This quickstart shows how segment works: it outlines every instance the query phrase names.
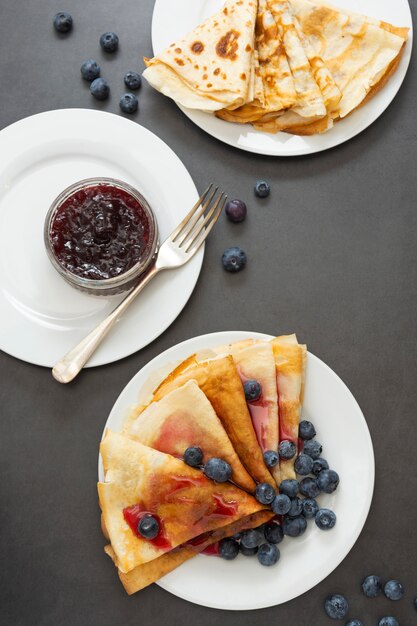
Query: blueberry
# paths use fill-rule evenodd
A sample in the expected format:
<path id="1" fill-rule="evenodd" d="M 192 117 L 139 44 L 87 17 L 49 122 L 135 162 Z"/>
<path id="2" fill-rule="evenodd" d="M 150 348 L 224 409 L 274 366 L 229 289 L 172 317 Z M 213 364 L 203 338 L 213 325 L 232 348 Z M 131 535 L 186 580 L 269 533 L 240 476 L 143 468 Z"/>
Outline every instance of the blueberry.
<path id="1" fill-rule="evenodd" d="M 294 517 L 295 518 L 285 517 L 283 518 L 282 527 L 284 535 L 292 537 L 297 537 L 301 535 L 305 532 L 307 526 L 307 522 L 304 516 Z"/>
<path id="2" fill-rule="evenodd" d="M 280 493 L 282 494 L 277 495 L 272 502 L 271 507 L 274 513 L 278 515 L 285 515 L 290 510 L 291 506 L 291 500 L 286 494 Z"/>
<path id="3" fill-rule="evenodd" d="M 204 470 L 205 475 L 218 483 L 222 483 L 227 481 L 231 479 L 232 472 L 230 464 L 223 460 L 217 457 L 213 457 L 208 460 L 205 465 Z"/>
<path id="4" fill-rule="evenodd" d="M 255 499 L 262 504 L 266 505 L 271 504 L 274 499 L 276 494 L 274 488 L 270 484 L 266 483 L 261 483 L 256 486 L 255 493 Z"/>
<path id="5" fill-rule="evenodd" d="M 67 33 L 72 30 L 73 24 L 73 18 L 68 12 L 62 11 L 57 13 L 54 17 L 53 22 L 54 27 L 58 32 L 63 33 Z"/>
<path id="6" fill-rule="evenodd" d="M 316 433 L 316 431 L 314 426 L 310 421 L 306 420 L 302 420 L 299 425 L 299 437 L 304 440 L 309 440 L 315 437 Z"/>
<path id="7" fill-rule="evenodd" d="M 225 207 L 225 212 L 229 220 L 236 223 L 244 221 L 246 217 L 247 213 L 247 209 L 246 204 L 242 201 L 238 199 L 233 199 L 228 201 Z"/>
<path id="8" fill-rule="evenodd" d="M 283 531 L 281 525 L 276 522 L 272 521 L 264 526 L 264 534 L 265 538 L 268 543 L 278 544 L 282 542 L 283 538 Z"/>
<path id="9" fill-rule="evenodd" d="M 387 598 L 394 601 L 399 600 L 403 597 L 405 591 L 403 585 L 399 581 L 395 580 L 390 580 L 385 584 L 384 589 L 384 593 Z"/>
<path id="10" fill-rule="evenodd" d="M 258 546 L 256 546 L 252 548 L 247 548 L 242 544 L 240 544 L 240 551 L 242 555 L 247 556 L 255 556 L 258 551 Z"/>
<path id="11" fill-rule="evenodd" d="M 124 76 L 124 82 L 128 89 L 135 90 L 139 89 L 141 87 L 142 81 L 140 74 L 134 71 L 128 71 Z"/>
<path id="12" fill-rule="evenodd" d="M 158 535 L 160 528 L 158 520 L 154 516 L 150 514 L 145 514 L 141 519 L 138 525 L 138 533 L 146 539 L 154 539 Z"/>
<path id="13" fill-rule="evenodd" d="M 104 51 L 109 52 L 115 52 L 118 48 L 119 43 L 119 39 L 117 35 L 113 32 L 107 32 L 102 34 L 99 41 L 100 45 Z"/>
<path id="14" fill-rule="evenodd" d="M 236 558 L 239 552 L 239 546 L 238 542 L 231 538 L 224 538 L 219 543 L 219 555 L 223 558 L 227 560 L 232 560 Z"/>
<path id="15" fill-rule="evenodd" d="M 250 379 L 245 382 L 243 386 L 246 400 L 250 402 L 253 401 L 257 401 L 260 397 L 262 393 L 262 388 L 260 383 L 256 380 Z"/>
<path id="16" fill-rule="evenodd" d="M 261 198 L 264 198 L 270 195 L 270 186 L 268 182 L 266 181 L 260 180 L 256 182 L 254 189 L 255 195 Z"/>
<path id="17" fill-rule="evenodd" d="M 326 470 L 323 469 L 318 475 L 316 481 L 317 479 L 317 484 L 320 490 L 328 494 L 333 493 L 336 489 L 339 483 L 339 476 L 336 471 L 330 469 Z"/>
<path id="18" fill-rule="evenodd" d="M 389 616 L 388 616 L 381 618 L 381 619 L 378 624 L 378 626 L 399 626 L 399 623 L 395 617 Z"/>
<path id="19" fill-rule="evenodd" d="M 299 490 L 299 483 L 297 480 L 293 479 L 285 479 L 280 483 L 279 488 L 280 493 L 286 495 L 290 498 L 294 497 L 298 494 Z"/>
<path id="20" fill-rule="evenodd" d="M 138 98 L 134 94 L 130 93 L 124 93 L 120 98 L 119 103 L 120 109 L 125 113 L 131 114 L 137 111 L 138 107 Z"/>
<path id="21" fill-rule="evenodd" d="M 258 560 L 262 566 L 270 566 L 275 565 L 278 561 L 280 557 L 280 552 L 276 545 L 268 543 L 263 543 L 259 548 L 257 555 Z"/>
<path id="22" fill-rule="evenodd" d="M 315 460 L 314 459 L 312 473 L 317 476 L 323 470 L 329 469 L 329 465 L 327 461 L 322 458 L 320 458 Z"/>
<path id="23" fill-rule="evenodd" d="M 222 263 L 225 270 L 231 272 L 238 272 L 244 268 L 247 262 L 247 257 L 245 252 L 241 248 L 237 247 L 232 247 L 225 250 L 222 256 Z"/>
<path id="24" fill-rule="evenodd" d="M 303 500 L 302 501 L 303 514 L 306 519 L 313 519 L 316 515 L 319 509 L 319 506 L 317 502 L 314 498 L 307 498 Z"/>
<path id="25" fill-rule="evenodd" d="M 316 498 L 320 494 L 320 490 L 317 483 L 317 479 L 310 477 L 305 477 L 300 483 L 299 489 L 301 494 L 308 498 Z"/>
<path id="26" fill-rule="evenodd" d="M 309 440 L 304 443 L 303 452 L 308 455 L 315 460 L 319 458 L 321 454 L 322 450 L 322 445 L 316 440 Z"/>
<path id="27" fill-rule="evenodd" d="M 303 506 L 302 501 L 300 498 L 296 497 L 291 500 L 291 504 L 290 508 L 288 512 L 288 516 L 293 518 L 301 515 L 303 511 Z"/>
<path id="28" fill-rule="evenodd" d="M 94 80 L 100 76 L 100 67 L 96 61 L 92 59 L 89 59 L 82 64 L 81 69 L 81 74 L 83 79 L 90 82 Z"/>
<path id="29" fill-rule="evenodd" d="M 320 530 L 327 530 L 331 529 L 335 526 L 336 522 L 336 516 L 334 512 L 328 509 L 323 508 L 319 510 L 316 514 L 315 518 L 315 522 L 317 526 Z"/>
<path id="30" fill-rule="evenodd" d="M 250 529 L 243 532 L 241 539 L 241 544 L 246 548 L 250 549 L 259 546 L 263 541 L 263 535 L 260 530 L 256 529 Z"/>
<path id="31" fill-rule="evenodd" d="M 90 84 L 90 92 L 96 99 L 100 100 L 104 100 L 108 98 L 110 92 L 110 88 L 108 83 L 105 79 L 101 78 L 97 78 Z"/>
<path id="32" fill-rule="evenodd" d="M 296 459 L 294 464 L 294 468 L 297 474 L 305 476 L 312 472 L 314 460 L 311 457 L 303 453 L 301 453 Z"/>
<path id="33" fill-rule="evenodd" d="M 352 619 L 348 621 L 345 626 L 363 626 L 363 622 L 357 619 Z"/>
<path id="34" fill-rule="evenodd" d="M 268 450 L 264 452 L 263 456 L 265 464 L 268 468 L 272 468 L 276 466 L 278 462 L 279 458 L 278 453 L 273 450 Z"/>
<path id="35" fill-rule="evenodd" d="M 191 446 L 185 450 L 183 459 L 186 464 L 192 467 L 197 467 L 201 466 L 203 459 L 203 453 L 200 447 L 195 446 Z"/>
<path id="36" fill-rule="evenodd" d="M 284 440 L 279 443 L 278 451 L 279 453 L 279 457 L 285 460 L 287 460 L 291 459 L 295 456 L 296 452 L 296 446 L 293 441 L 286 440 Z"/>
<path id="37" fill-rule="evenodd" d="M 324 606 L 325 611 L 328 616 L 329 617 L 336 620 L 341 620 L 345 618 L 347 614 L 349 609 L 349 605 L 345 597 L 339 594 L 334 594 L 326 598 Z"/>
<path id="38" fill-rule="evenodd" d="M 235 541 L 240 541 L 242 534 L 241 532 L 239 532 L 235 533 L 232 537 L 232 539 L 237 540 Z"/>

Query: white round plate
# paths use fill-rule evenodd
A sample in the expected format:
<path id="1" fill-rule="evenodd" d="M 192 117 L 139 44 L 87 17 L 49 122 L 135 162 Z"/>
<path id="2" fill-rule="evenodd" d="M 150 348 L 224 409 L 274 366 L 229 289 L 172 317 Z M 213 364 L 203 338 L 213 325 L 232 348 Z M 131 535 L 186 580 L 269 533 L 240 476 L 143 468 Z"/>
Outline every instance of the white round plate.
<path id="1" fill-rule="evenodd" d="M 364 525 L 371 504 L 374 482 L 374 457 L 371 439 L 364 416 L 350 391 L 336 374 L 318 358 L 309 353 L 308 358 L 303 417 L 312 420 L 316 427 L 318 440 L 323 444 L 323 455 L 340 474 L 341 482 L 335 494 L 319 496 L 319 503 L 334 510 L 337 515 L 337 524 L 331 532 L 322 532 L 311 521 L 304 535 L 298 539 L 286 538 L 280 546 L 281 560 L 274 568 L 262 567 L 257 560 L 241 556 L 231 562 L 216 557 L 196 556 L 157 582 L 162 588 L 184 599 L 208 607 L 232 610 L 258 609 L 283 603 L 296 597 L 314 587 L 336 568 L 352 548 Z M 137 401 L 141 387 L 152 373 L 167 365 L 174 365 L 195 352 L 251 337 L 269 340 L 272 336 L 250 332 L 219 332 L 193 338 L 171 348 L 156 357 L 137 373 L 121 393 L 108 418 L 106 427 L 119 432 L 128 411 Z M 99 480 L 103 481 L 103 471 L 99 461 Z"/>
<path id="2" fill-rule="evenodd" d="M 52 201 L 67 186 L 81 179 L 101 176 L 122 179 L 137 188 L 148 200 L 156 215 L 160 231 L 160 239 L 164 240 L 194 204 L 199 194 L 186 168 L 172 150 L 159 138 L 143 127 L 122 117 L 103 112 L 79 109 L 69 109 L 46 112 L 22 120 L 0 131 L 0 152 L 2 156 L 0 168 L 0 349 L 27 362 L 50 367 L 101 321 L 124 296 L 100 297 L 88 295 L 71 288 L 58 274 L 48 260 L 43 244 L 43 230 L 45 216 Z M 204 252 L 203 247 L 191 261 L 181 268 L 161 273 L 144 290 L 88 362 L 89 367 L 113 362 L 141 349 L 162 333 L 176 318 L 190 297 L 200 272 Z"/>
<path id="3" fill-rule="evenodd" d="M 338 145 L 357 135 L 378 118 L 392 101 L 404 80 L 410 60 L 412 45 L 412 19 L 408 0 L 331 0 L 334 6 L 356 12 L 400 26 L 410 27 L 410 34 L 401 61 L 395 73 L 381 91 L 365 105 L 337 124 L 329 131 L 323 134 L 304 137 L 281 132 L 274 135 L 255 130 L 252 126 L 235 124 L 218 119 L 212 114 L 186 108 L 181 106 L 181 110 L 198 126 L 214 137 L 228 144 L 246 151 L 267 155 L 280 156 L 292 156 L 316 153 Z M 156 0 L 154 9 L 152 25 L 152 39 L 154 55 L 159 53 L 213 14 L 224 4 L 223 0 Z"/>

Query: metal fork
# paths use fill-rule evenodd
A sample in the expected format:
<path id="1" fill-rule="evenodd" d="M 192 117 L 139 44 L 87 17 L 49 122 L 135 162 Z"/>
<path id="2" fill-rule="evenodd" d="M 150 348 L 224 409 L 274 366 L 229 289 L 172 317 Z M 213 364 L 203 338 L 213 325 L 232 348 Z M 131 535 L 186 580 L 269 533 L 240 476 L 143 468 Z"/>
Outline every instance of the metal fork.
<path id="1" fill-rule="evenodd" d="M 74 379 L 114 325 L 147 284 L 161 271 L 182 266 L 191 259 L 203 243 L 219 217 L 228 196 L 222 193 L 216 197 L 218 187 L 213 188 L 212 183 L 206 190 L 183 220 L 160 247 L 154 264 L 135 287 L 109 315 L 74 348 L 55 364 L 52 370 L 53 377 L 59 382 L 67 383 Z"/>

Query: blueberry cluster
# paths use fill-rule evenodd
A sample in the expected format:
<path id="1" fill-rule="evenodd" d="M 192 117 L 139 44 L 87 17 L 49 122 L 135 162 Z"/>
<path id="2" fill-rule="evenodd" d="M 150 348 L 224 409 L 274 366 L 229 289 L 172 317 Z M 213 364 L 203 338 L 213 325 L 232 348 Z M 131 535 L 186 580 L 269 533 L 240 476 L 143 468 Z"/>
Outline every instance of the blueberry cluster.
<path id="1" fill-rule="evenodd" d="M 192 446 L 185 450 L 183 459 L 186 464 L 192 467 L 197 467 L 203 469 L 204 474 L 209 478 L 219 483 L 223 483 L 231 479 L 232 471 L 230 464 L 222 459 L 217 457 L 213 457 L 207 460 L 203 466 L 203 453 L 200 447 Z"/>
<path id="2" fill-rule="evenodd" d="M 276 564 L 280 557 L 280 552 L 277 546 L 282 541 L 284 536 L 281 525 L 273 521 L 256 528 L 247 530 L 236 534 L 232 537 L 221 540 L 219 544 L 219 555 L 226 560 L 232 560 L 240 553 L 245 556 L 257 556 L 259 563 L 265 566 L 271 566 Z"/>

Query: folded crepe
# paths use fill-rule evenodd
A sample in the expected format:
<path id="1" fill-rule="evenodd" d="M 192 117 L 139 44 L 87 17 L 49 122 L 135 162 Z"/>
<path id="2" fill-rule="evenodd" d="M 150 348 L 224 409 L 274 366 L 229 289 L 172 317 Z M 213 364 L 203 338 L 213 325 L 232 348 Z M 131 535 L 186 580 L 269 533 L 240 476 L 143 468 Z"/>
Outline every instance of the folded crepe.
<path id="1" fill-rule="evenodd" d="M 183 563 L 197 555 L 224 538 L 233 536 L 235 533 L 257 527 L 271 520 L 275 515 L 270 511 L 264 510 L 252 514 L 242 519 L 227 525 L 210 533 L 207 533 L 171 551 L 164 554 L 153 560 L 138 566 L 126 574 L 118 570 L 120 579 L 127 593 L 130 595 L 155 582 L 176 568 Z M 105 546 L 105 552 L 112 558 L 117 568 L 117 558 L 111 546 L 112 545 Z"/>
<path id="2" fill-rule="evenodd" d="M 271 343 L 249 340 L 226 345 L 215 350 L 221 353 L 229 353 L 233 358 L 240 378 L 243 384 L 248 380 L 256 380 L 261 384 L 262 392 L 260 398 L 256 401 L 247 403 L 257 437 L 258 443 L 263 453 L 268 450 L 277 451 L 279 440 L 279 424 L 275 360 Z M 278 485 L 280 481 L 279 466 L 270 470 Z"/>
<path id="3" fill-rule="evenodd" d="M 325 63 L 342 95 L 340 101 L 329 105 L 329 113 L 333 119 L 343 118 L 372 97 L 385 83 L 397 67 L 407 37 L 408 29 L 396 27 L 359 14 L 331 7 L 325 3 L 308 0 L 290 0 L 292 8 L 311 53 L 319 57 Z"/>
<path id="4" fill-rule="evenodd" d="M 218 529 L 264 508 L 251 496 L 230 483 L 219 484 L 205 477 L 202 471 L 189 467 L 179 459 L 152 449 L 122 435 L 107 431 L 100 447 L 106 481 L 98 484 L 99 501 L 102 510 L 104 523 L 121 572 L 126 573 L 143 563 L 150 561 L 201 534 Z M 137 531 L 138 522 L 146 513 L 150 513 L 159 519 L 160 531 L 154 540 L 145 539 Z"/>
<path id="5" fill-rule="evenodd" d="M 262 452 L 259 446 L 246 401 L 242 384 L 232 357 L 228 356 L 220 358 L 198 361 L 195 356 L 191 356 L 170 373 L 154 392 L 153 401 L 159 400 L 172 390 L 182 386 L 186 381 L 195 380 L 212 405 L 243 465 L 255 481 L 268 483 L 275 487 L 275 482 L 264 464 Z"/>
<path id="6" fill-rule="evenodd" d="M 276 337 L 271 342 L 275 360 L 278 395 L 279 413 L 279 435 L 280 441 L 286 440 L 293 441 L 298 451 L 298 432 L 304 388 L 306 357 L 306 346 L 299 345 L 295 335 Z M 296 457 L 290 460 L 280 459 L 280 468 L 281 480 L 295 478 L 294 462 Z"/>
<path id="7" fill-rule="evenodd" d="M 174 43 L 166 50 L 152 59 L 144 59 L 147 67 L 143 75 L 153 87 L 183 106 L 209 111 L 215 111 L 225 107 L 235 108 L 253 99 L 255 78 L 254 55 L 254 29 L 258 3 L 254 0 L 228 0 L 222 9 L 197 27 L 183 38 Z"/>
<path id="8" fill-rule="evenodd" d="M 180 387 L 170 392 L 160 400 L 152 403 L 133 421 L 127 420 L 123 434 L 159 451 L 177 457 L 182 458 L 186 449 L 191 446 L 199 446 L 203 452 L 203 463 L 211 457 L 219 457 L 228 462 L 232 469 L 232 481 L 249 492 L 253 492 L 255 488 L 255 483 L 243 466 L 229 439 L 225 430 L 206 396 L 194 380 L 190 380 Z"/>

